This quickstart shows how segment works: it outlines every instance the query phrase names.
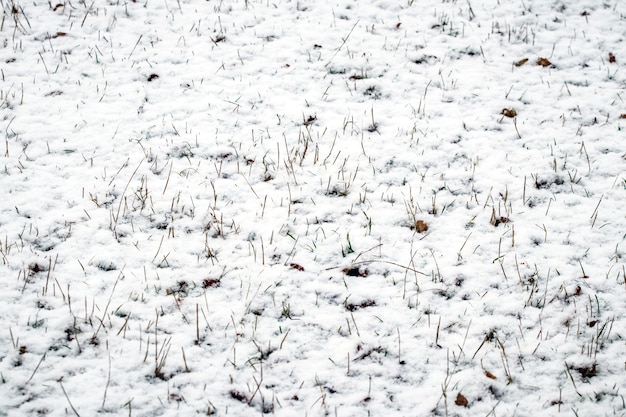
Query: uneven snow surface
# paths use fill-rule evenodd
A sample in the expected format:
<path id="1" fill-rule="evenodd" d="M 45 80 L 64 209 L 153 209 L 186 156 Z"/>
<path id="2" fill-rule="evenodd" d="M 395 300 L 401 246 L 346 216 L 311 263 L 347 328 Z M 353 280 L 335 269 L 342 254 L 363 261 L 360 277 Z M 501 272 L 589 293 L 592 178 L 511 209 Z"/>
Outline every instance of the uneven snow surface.
<path id="1" fill-rule="evenodd" d="M 0 67 L 1 166 L 0 237 L 0 415 L 254 416 L 626 416 L 626 48 L 626 4 L 618 0 L 367 0 L 190 0 L 84 1 L 2 0 Z"/>

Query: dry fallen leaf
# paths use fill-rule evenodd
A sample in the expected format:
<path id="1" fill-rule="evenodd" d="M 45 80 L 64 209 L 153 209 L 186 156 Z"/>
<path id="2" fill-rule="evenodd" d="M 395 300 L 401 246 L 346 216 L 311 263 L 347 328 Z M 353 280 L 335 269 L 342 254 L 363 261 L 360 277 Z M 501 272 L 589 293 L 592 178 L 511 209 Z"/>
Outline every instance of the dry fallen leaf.
<path id="1" fill-rule="evenodd" d="M 491 379 L 497 379 L 497 377 L 495 375 L 488 371 L 485 371 L 485 376 Z"/>
<path id="2" fill-rule="evenodd" d="M 501 114 L 505 116 L 506 117 L 512 118 L 517 116 L 517 113 L 515 109 L 511 108 L 504 108 L 503 110 L 502 108 Z"/>
<path id="3" fill-rule="evenodd" d="M 353 267 L 349 268 L 344 268 L 342 271 L 345 275 L 350 276 L 354 276 L 365 277 L 369 274 L 368 273 L 367 269 L 362 269 L 358 267 Z"/>
<path id="4" fill-rule="evenodd" d="M 428 225 L 422 220 L 417 220 L 417 221 L 415 224 L 415 229 L 416 229 L 418 233 L 422 233 L 428 230 Z"/>
<path id="5" fill-rule="evenodd" d="M 541 57 L 537 59 L 537 65 L 539 65 L 545 67 L 551 66 L 553 64 L 546 58 Z"/>
<path id="6" fill-rule="evenodd" d="M 528 58 L 524 58 L 514 63 L 515 66 L 518 67 L 519 67 L 523 65 L 527 62 L 528 62 Z"/>
<path id="7" fill-rule="evenodd" d="M 464 396 L 459 392 L 457 395 L 455 402 L 456 405 L 464 407 L 468 407 L 469 402 L 468 401 L 466 397 Z"/>
<path id="8" fill-rule="evenodd" d="M 295 263 L 290 263 L 290 267 L 299 271 L 304 271 L 304 267 L 302 265 Z"/>
<path id="9" fill-rule="evenodd" d="M 219 287 L 221 283 L 220 279 L 211 278 L 207 278 L 202 281 L 202 288 L 206 289 L 208 288 Z"/>
<path id="10" fill-rule="evenodd" d="M 609 58 L 609 62 L 612 63 L 616 63 L 616 58 L 613 53 L 609 52 L 608 56 Z"/>
<path id="11" fill-rule="evenodd" d="M 621 119 L 626 119 L 626 113 L 622 114 L 618 117 Z"/>

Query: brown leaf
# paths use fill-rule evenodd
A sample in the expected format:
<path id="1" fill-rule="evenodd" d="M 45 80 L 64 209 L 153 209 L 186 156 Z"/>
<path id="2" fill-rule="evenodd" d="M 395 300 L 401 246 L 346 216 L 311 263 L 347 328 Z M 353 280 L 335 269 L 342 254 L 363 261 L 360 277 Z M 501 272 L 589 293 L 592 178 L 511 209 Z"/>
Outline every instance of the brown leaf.
<path id="1" fill-rule="evenodd" d="M 428 225 L 422 220 L 417 220 L 417 221 L 415 224 L 415 229 L 416 229 L 418 233 L 423 233 L 428 230 Z"/>
<path id="2" fill-rule="evenodd" d="M 517 113 L 515 109 L 511 108 L 504 108 L 503 110 L 502 108 L 501 114 L 505 116 L 506 117 L 512 118 L 517 116 Z"/>
<path id="3" fill-rule="evenodd" d="M 515 66 L 518 67 L 522 66 L 523 65 L 528 62 L 528 58 L 524 58 L 514 63 Z"/>
<path id="4" fill-rule="evenodd" d="M 219 279 L 209 278 L 202 280 L 202 288 L 206 289 L 208 288 L 219 287 L 221 283 Z"/>
<path id="5" fill-rule="evenodd" d="M 538 66 L 539 65 L 545 67 L 551 66 L 552 64 L 547 58 L 539 57 L 536 62 Z"/>
<path id="6" fill-rule="evenodd" d="M 304 271 L 304 267 L 299 264 L 295 263 L 290 263 L 290 267 L 299 271 Z"/>
<path id="7" fill-rule="evenodd" d="M 353 267 L 349 268 L 344 268 L 342 271 L 345 275 L 350 276 L 354 276 L 365 277 L 369 274 L 368 273 L 367 269 L 362 269 L 358 267 Z"/>
<path id="8" fill-rule="evenodd" d="M 626 113 L 624 113 L 620 115 L 619 118 L 622 119 L 626 119 Z"/>
<path id="9" fill-rule="evenodd" d="M 468 401 L 466 397 L 464 396 L 459 392 L 455 400 L 455 403 L 457 406 L 468 407 L 469 402 Z"/>
<path id="10" fill-rule="evenodd" d="M 232 398 L 241 402 L 247 402 L 249 401 L 247 396 L 243 393 L 240 392 L 236 390 L 231 390 L 229 393 L 231 397 Z"/>
<path id="11" fill-rule="evenodd" d="M 497 379 L 497 377 L 495 375 L 488 371 L 485 371 L 485 376 L 491 379 Z"/>
<path id="12" fill-rule="evenodd" d="M 608 56 L 609 58 L 609 62 L 612 63 L 616 63 L 616 57 L 612 54 L 614 53 L 609 52 Z"/>

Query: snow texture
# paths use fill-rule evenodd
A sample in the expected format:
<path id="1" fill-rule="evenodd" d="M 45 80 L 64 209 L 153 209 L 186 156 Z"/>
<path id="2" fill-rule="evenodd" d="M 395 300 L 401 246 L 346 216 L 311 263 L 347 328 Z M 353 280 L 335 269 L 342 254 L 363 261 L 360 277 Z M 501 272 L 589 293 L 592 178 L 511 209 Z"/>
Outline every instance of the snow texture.
<path id="1" fill-rule="evenodd" d="M 0 30 L 1 128 L 0 274 L 3 284 L 0 317 L 0 416 L 120 415 L 145 416 L 201 415 L 356 416 L 626 416 L 626 276 L 625 272 L 626 130 L 626 4 L 620 1 L 280 0 L 105 0 L 62 2 L 3 0 Z"/>

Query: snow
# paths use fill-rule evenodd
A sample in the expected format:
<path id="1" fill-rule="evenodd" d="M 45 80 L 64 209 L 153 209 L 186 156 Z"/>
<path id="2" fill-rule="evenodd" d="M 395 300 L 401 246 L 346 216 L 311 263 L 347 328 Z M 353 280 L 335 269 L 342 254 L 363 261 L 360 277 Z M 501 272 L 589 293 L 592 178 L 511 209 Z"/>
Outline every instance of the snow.
<path id="1" fill-rule="evenodd" d="M 3 3 L 0 104 L 4 144 L 0 210 L 0 275 L 4 283 L 0 317 L 0 415 L 245 415 L 314 416 L 625 415 L 626 275 L 624 256 L 626 183 L 624 45 L 626 9 L 619 1 L 349 1 L 108 1 L 52 3 L 37 1 Z"/>

